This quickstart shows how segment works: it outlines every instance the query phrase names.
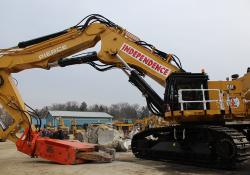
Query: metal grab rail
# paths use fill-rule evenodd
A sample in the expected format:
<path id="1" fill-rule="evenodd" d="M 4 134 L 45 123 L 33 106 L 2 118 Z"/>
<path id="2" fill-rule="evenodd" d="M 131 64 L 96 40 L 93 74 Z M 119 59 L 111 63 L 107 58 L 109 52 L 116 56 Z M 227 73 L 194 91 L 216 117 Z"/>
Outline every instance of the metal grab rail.
<path id="1" fill-rule="evenodd" d="M 248 89 L 244 94 L 243 96 L 245 97 L 249 92 L 250 94 L 250 89 Z"/>
<path id="2" fill-rule="evenodd" d="M 178 92 L 178 100 L 181 105 L 181 111 L 185 110 L 184 109 L 184 104 L 187 103 L 203 103 L 203 109 L 206 110 L 207 110 L 207 103 L 216 102 L 218 102 L 220 105 L 220 110 L 224 110 L 225 108 L 224 109 L 223 94 L 219 89 L 179 89 Z M 201 91 L 202 93 L 202 100 L 193 101 L 183 100 L 183 94 L 181 93 L 186 92 L 188 91 Z M 205 92 L 208 91 L 217 91 L 218 93 L 218 100 L 206 100 L 205 96 Z"/>
<path id="3" fill-rule="evenodd" d="M 250 94 L 250 89 L 248 89 L 244 94 L 243 96 L 245 97 L 249 92 Z M 250 100 L 244 99 L 245 104 L 246 103 L 250 103 Z"/>

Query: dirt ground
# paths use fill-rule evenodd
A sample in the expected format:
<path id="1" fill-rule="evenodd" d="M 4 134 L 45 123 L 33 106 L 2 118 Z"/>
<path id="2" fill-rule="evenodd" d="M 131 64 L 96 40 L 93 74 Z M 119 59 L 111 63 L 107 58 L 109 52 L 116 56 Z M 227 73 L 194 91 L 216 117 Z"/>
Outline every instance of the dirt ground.
<path id="1" fill-rule="evenodd" d="M 167 162 L 161 162 L 137 159 L 133 156 L 131 152 L 125 153 L 116 153 L 117 160 L 111 163 L 98 163 L 100 164 L 93 163 L 77 165 L 61 165 L 37 158 L 31 158 L 17 151 L 14 144 L 10 142 L 0 142 L 0 175 L 66 175 L 130 175 L 187 175 L 199 175 L 203 174 L 208 175 L 217 175 L 221 174 L 226 175 L 241 174 L 250 175 L 250 162 L 249 162 L 239 170 L 230 171 L 210 169 L 192 166 L 176 164 Z"/>

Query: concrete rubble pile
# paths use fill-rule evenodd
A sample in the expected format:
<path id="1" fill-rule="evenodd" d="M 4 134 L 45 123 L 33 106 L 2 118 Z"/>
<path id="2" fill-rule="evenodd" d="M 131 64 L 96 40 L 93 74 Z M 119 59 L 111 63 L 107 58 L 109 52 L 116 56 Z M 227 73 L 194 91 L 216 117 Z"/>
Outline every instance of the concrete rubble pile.
<path id="1" fill-rule="evenodd" d="M 123 132 L 117 130 L 112 128 L 112 126 L 101 124 L 103 125 L 92 125 L 88 126 L 87 131 L 84 131 L 77 133 L 76 139 L 80 140 L 82 142 L 86 142 L 91 143 L 98 144 L 107 148 L 113 148 L 117 151 L 125 152 L 129 150 L 131 147 L 131 140 L 130 138 L 128 139 L 125 138 Z"/>

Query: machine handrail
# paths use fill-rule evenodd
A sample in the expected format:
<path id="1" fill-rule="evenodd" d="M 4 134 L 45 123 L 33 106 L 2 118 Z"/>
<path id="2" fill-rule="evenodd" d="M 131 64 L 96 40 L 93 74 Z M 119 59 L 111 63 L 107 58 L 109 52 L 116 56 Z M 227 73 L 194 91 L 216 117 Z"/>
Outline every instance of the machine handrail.
<path id="1" fill-rule="evenodd" d="M 224 109 L 223 94 L 219 89 L 179 89 L 178 92 L 178 100 L 181 105 L 181 111 L 184 111 L 184 103 L 203 103 L 203 109 L 206 110 L 207 110 L 207 103 L 216 102 L 218 102 L 220 105 L 220 110 L 224 110 L 225 108 Z M 192 91 L 201 91 L 202 93 L 202 100 L 197 100 L 193 101 L 187 100 L 183 100 L 183 96 L 182 94 L 183 92 L 187 92 L 187 91 L 191 92 Z M 206 90 L 207 92 L 210 91 L 217 91 L 218 93 L 218 99 L 216 100 L 206 100 L 205 95 Z"/>

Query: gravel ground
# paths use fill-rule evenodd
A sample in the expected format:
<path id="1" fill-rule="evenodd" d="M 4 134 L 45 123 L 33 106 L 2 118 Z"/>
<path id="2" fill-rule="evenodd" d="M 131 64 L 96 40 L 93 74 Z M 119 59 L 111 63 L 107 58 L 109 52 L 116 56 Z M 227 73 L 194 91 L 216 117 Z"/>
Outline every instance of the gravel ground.
<path id="1" fill-rule="evenodd" d="M 145 160 L 141 160 L 134 158 L 131 152 L 125 153 L 117 153 L 116 157 L 117 157 L 116 161 L 109 163 L 92 163 L 77 165 L 61 165 L 37 158 L 31 158 L 17 151 L 14 144 L 10 142 L 0 143 L 0 175 L 55 175 L 121 175 L 187 175 L 199 175 L 203 174 L 208 175 L 217 175 L 221 174 L 226 175 L 241 174 L 250 175 L 250 162 L 249 162 L 239 170 L 229 171 L 210 169 L 192 166 L 183 165 L 166 162 L 161 162 Z"/>

